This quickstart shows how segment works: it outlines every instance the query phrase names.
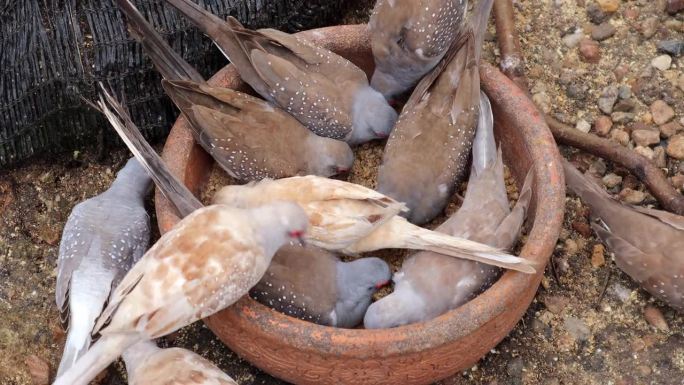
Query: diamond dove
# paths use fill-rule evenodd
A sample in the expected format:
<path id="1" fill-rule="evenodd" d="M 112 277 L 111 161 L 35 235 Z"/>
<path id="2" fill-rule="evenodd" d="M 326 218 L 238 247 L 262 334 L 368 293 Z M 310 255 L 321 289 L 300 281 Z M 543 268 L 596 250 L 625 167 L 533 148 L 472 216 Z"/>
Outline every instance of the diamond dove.
<path id="1" fill-rule="evenodd" d="M 68 334 L 58 371 L 58 375 L 69 369 L 80 356 L 84 354 L 91 344 L 91 331 L 112 291 L 130 268 L 147 250 L 150 233 L 150 220 L 144 206 L 144 199 L 151 186 L 151 179 L 135 158 L 131 158 L 119 173 L 110 188 L 101 194 L 80 203 L 74 207 L 65 225 L 60 243 L 56 284 L 56 301 L 63 318 L 68 317 Z"/>
<path id="2" fill-rule="evenodd" d="M 265 99 L 281 107 L 318 135 L 343 140 L 351 144 L 357 144 L 388 136 L 397 118 L 397 114 L 380 93 L 371 88 L 364 72 L 346 59 L 326 49 L 316 46 L 302 38 L 272 29 L 251 30 L 244 27 L 233 17 L 223 20 L 189 0 L 166 0 L 176 8 L 212 39 L 236 68 L 243 80 Z"/>
<path id="3" fill-rule="evenodd" d="M 614 255 L 617 266 L 650 293 L 679 311 L 684 313 L 684 217 L 664 211 L 623 204 L 611 198 L 605 190 L 588 176 L 584 175 L 567 161 L 563 161 L 566 182 L 569 190 L 578 195 L 591 210 L 593 221 L 591 227 Z"/>
<path id="4" fill-rule="evenodd" d="M 392 293 L 371 305 L 364 317 L 364 326 L 369 329 L 388 328 L 432 319 L 467 302 L 484 289 L 491 285 L 499 275 L 500 269 L 477 262 L 455 259 L 436 253 L 423 251 L 410 256 L 394 276 L 395 287 Z M 473 161 L 465 197 L 459 210 L 440 226 L 436 231 L 473 240 L 504 249 L 510 248 L 516 241 L 531 198 L 531 172 L 526 179 L 513 210 L 509 210 L 501 151 L 497 151 L 493 133 L 493 118 L 487 96 L 481 93 L 481 112 L 472 152 Z"/>
<path id="5" fill-rule="evenodd" d="M 479 115 L 479 63 L 482 41 L 493 0 L 481 0 L 473 16 L 474 20 L 463 37 L 465 43 L 459 50 L 460 44 L 454 44 L 442 62 L 419 84 L 407 103 L 387 143 L 378 175 L 378 191 L 406 203 L 409 209 L 406 217 L 415 224 L 426 223 L 442 212 L 458 183 L 465 177 L 467 162 Z"/>
<path id="6" fill-rule="evenodd" d="M 388 98 L 398 95 L 411 88 L 441 60 L 454 40 L 460 35 L 468 0 L 378 0 L 371 16 L 369 24 L 372 50 L 376 66 L 370 84 Z"/>

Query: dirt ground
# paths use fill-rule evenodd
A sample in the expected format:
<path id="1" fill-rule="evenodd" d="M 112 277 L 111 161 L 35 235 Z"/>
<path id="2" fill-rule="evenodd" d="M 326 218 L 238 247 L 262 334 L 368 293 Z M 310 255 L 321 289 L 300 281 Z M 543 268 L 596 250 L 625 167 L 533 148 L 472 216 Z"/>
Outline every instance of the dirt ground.
<path id="1" fill-rule="evenodd" d="M 587 226 L 585 207 L 574 197 L 567 198 L 564 228 L 533 304 L 509 336 L 474 367 L 440 383 L 445 385 L 480 384 L 523 384 L 536 385 L 601 384 L 627 385 L 646 384 L 684 384 L 684 318 L 646 293 L 618 269 Z M 677 184 L 684 173 L 684 163 L 664 148 L 671 142 L 662 130 L 681 130 L 681 126 L 665 128 L 649 105 L 662 99 L 676 114 L 669 119 L 677 124 L 684 115 L 684 77 L 681 58 L 673 57 L 673 63 L 663 70 L 653 67 L 659 41 L 683 41 L 683 14 L 669 15 L 664 11 L 665 0 L 599 1 L 600 6 L 590 0 L 516 0 L 517 21 L 534 99 L 539 105 L 567 123 L 596 133 L 600 116 L 609 116 L 613 127 L 602 133 L 653 158 Z M 38 158 L 9 170 L 0 170 L 0 384 L 38 384 L 47 372 L 53 377 L 65 338 L 54 301 L 57 251 L 62 228 L 73 205 L 106 189 L 129 155 L 124 149 L 108 151 L 103 159 L 96 159 L 96 150 L 86 149 L 80 152 L 48 158 Z M 162 340 L 162 345 L 187 347 L 212 360 L 242 385 L 283 383 L 250 366 L 221 344 L 202 323 L 196 323 Z M 608 190 L 623 198 L 658 207 L 655 201 L 638 181 L 613 165 L 563 147 L 562 152 L 599 175 L 623 178 Z M 618 102 L 609 114 L 598 107 L 606 86 L 629 87 L 630 95 Z M 635 130 L 660 130 L 663 141 L 636 146 Z M 99 382 L 103 384 L 124 384 L 123 365 L 117 362 Z M 352 178 L 372 183 L 374 169 L 358 163 L 352 171 Z M 377 161 L 382 149 L 378 145 L 364 147 L 361 159 Z M 485 59 L 495 63 L 494 30 L 490 28 Z M 576 41 L 593 35 L 601 59 L 593 64 L 591 43 Z M 364 20 L 369 12 L 363 5 L 347 16 L 347 20 Z M 618 6 L 612 16 L 598 11 Z M 597 33 L 593 22 L 605 22 Z M 634 114 L 615 116 L 614 111 Z M 148 211 L 154 216 L 152 201 Z"/>

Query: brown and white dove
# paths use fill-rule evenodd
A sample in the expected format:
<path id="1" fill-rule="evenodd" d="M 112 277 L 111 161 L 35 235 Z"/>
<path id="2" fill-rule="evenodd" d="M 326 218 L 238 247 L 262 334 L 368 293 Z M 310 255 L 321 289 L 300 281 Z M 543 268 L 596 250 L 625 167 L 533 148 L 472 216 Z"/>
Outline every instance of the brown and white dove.
<path id="1" fill-rule="evenodd" d="M 243 181 L 311 174 L 325 176 L 330 176 L 345 172 L 351 168 L 354 156 L 350 146 L 342 141 L 315 135 L 289 114 L 269 103 L 231 89 L 209 86 L 198 72 L 178 54 L 172 50 L 168 44 L 146 20 L 129 0 L 116 0 L 127 17 L 131 33 L 141 44 L 155 66 L 165 79 L 162 84 L 167 93 L 188 120 L 195 139 L 217 162 L 225 171 L 235 178 Z"/>
<path id="2" fill-rule="evenodd" d="M 72 367 L 55 380 L 55 385 L 85 385 L 130 346 L 138 342 L 158 338 L 225 308 L 247 293 L 263 276 L 275 252 L 282 246 L 294 240 L 300 240 L 308 227 L 307 215 L 297 204 L 290 202 L 277 202 L 251 209 L 240 209 L 222 205 L 209 206 L 195 211 L 183 219 L 160 239 L 132 268 L 113 292 L 107 305 L 91 332 L 102 337 Z"/>
<path id="3" fill-rule="evenodd" d="M 442 212 L 460 181 L 464 178 L 479 113 L 479 64 L 482 42 L 493 0 L 480 0 L 464 38 L 464 45 L 455 44 L 439 66 L 419 84 L 407 103 L 387 143 L 378 175 L 378 191 L 405 203 L 409 209 L 406 215 L 410 222 L 417 224 L 427 223 Z"/>
<path id="4" fill-rule="evenodd" d="M 265 99 L 281 107 L 318 135 L 343 140 L 351 144 L 357 144 L 388 136 L 398 115 L 381 94 L 370 86 L 364 72 L 349 61 L 326 49 L 316 46 L 302 38 L 272 29 L 251 30 L 243 27 L 233 16 L 224 21 L 190 0 L 166 0 L 212 39 L 236 68 L 243 80 Z"/>
<path id="5" fill-rule="evenodd" d="M 275 255 L 264 277 L 251 291 L 252 296 L 261 302 L 289 315 L 324 325 L 343 327 L 352 327 L 360 323 L 374 293 L 391 278 L 390 270 L 385 262 L 377 258 L 362 258 L 346 264 L 327 251 L 313 246 L 284 245 Z M 180 217 L 184 217 L 203 206 L 166 167 L 163 162 L 146 141 L 128 116 L 124 108 L 103 90 L 104 98 L 108 101 L 101 100 L 99 107 L 122 138 L 153 178 L 162 192 L 178 209 Z"/>
<path id="6" fill-rule="evenodd" d="M 684 313 L 684 217 L 664 211 L 623 204 L 615 200 L 597 183 L 584 175 L 571 164 L 563 160 L 565 179 L 569 190 L 578 195 L 591 210 L 591 215 L 594 220 L 591 226 L 612 253 L 617 266 L 650 293 L 679 311 Z"/>
<path id="7" fill-rule="evenodd" d="M 364 326 L 369 329 L 388 328 L 432 319 L 467 302 L 484 289 L 491 285 L 499 275 L 500 269 L 473 261 L 454 259 L 438 253 L 422 251 L 408 258 L 393 278 L 395 285 L 393 292 L 370 306 L 364 318 Z M 509 210 L 501 152 L 497 151 L 494 139 L 491 107 L 486 96 L 482 92 L 480 104 L 481 112 L 473 148 L 473 163 L 465 197 L 459 210 L 440 226 L 436 231 L 473 240 L 504 249 L 512 247 L 517 239 L 531 198 L 531 171 L 526 179 L 514 209 Z"/>
<path id="8" fill-rule="evenodd" d="M 352 255 L 387 248 L 402 248 L 434 251 L 455 257 L 469 259 L 527 273 L 534 273 L 535 269 L 531 262 L 521 258 L 509 255 L 494 247 L 428 230 L 409 223 L 406 219 L 398 215 L 405 208 L 403 204 L 371 189 L 348 182 L 312 176 L 287 178 L 276 180 L 267 179 L 241 186 L 235 185 L 227 186 L 218 191 L 214 197 L 214 202 L 239 207 L 254 207 L 274 201 L 287 200 L 299 203 L 307 213 L 311 224 L 307 239 L 310 244 L 329 250 L 336 251 Z"/>
<path id="9" fill-rule="evenodd" d="M 291 316 L 323 325 L 346 328 L 352 328 L 361 322 L 375 292 L 388 283 L 391 277 L 389 266 L 381 259 L 372 257 L 359 259 L 349 262 L 342 262 L 332 253 L 311 245 L 304 247 L 292 245 L 285 245 L 277 252 L 262 280 L 250 291 L 250 295 L 260 302 L 281 312 Z"/>
<path id="10" fill-rule="evenodd" d="M 369 24 L 372 51 L 375 61 L 375 70 L 370 84 L 388 98 L 392 97 L 410 89 L 426 74 L 435 67 L 461 32 L 468 0 L 378 0 L 371 16 Z"/>
<path id="11" fill-rule="evenodd" d="M 180 348 L 159 349 L 153 341 L 146 340 L 133 345 L 122 353 L 128 375 L 128 385 L 239 385 L 233 379 L 208 360 L 193 352 Z"/>
<path id="12" fill-rule="evenodd" d="M 148 247 L 150 232 L 150 220 L 144 206 L 144 200 L 151 187 L 151 179 L 135 158 L 131 158 L 126 164 L 108 190 L 99 195 L 83 201 L 74 207 L 64 227 L 59 250 L 56 286 L 56 302 L 64 322 L 68 317 L 68 333 L 57 375 L 68 369 L 91 345 L 91 331 L 113 289 L 137 260 L 141 258 Z"/>

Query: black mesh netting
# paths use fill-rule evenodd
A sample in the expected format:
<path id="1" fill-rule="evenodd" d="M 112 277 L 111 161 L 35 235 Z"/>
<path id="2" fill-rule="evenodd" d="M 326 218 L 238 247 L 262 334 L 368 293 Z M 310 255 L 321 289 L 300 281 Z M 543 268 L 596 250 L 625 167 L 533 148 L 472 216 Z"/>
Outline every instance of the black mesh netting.
<path id="1" fill-rule="evenodd" d="M 108 129 L 103 119 L 86 105 L 79 96 L 93 99 L 96 81 L 108 81 L 116 92 L 124 95 L 133 119 L 149 140 L 163 138 L 177 115 L 173 106 L 163 94 L 159 77 L 139 47 L 128 35 L 123 17 L 111 0 L 0 0 L 0 166 L 9 165 L 38 153 L 71 150 L 87 145 L 99 145 L 114 140 L 116 133 Z M 223 18 L 231 14 L 250 27 L 274 27 L 290 32 L 330 24 L 340 18 L 342 6 L 347 0 L 198 0 L 206 7 Z M 209 40 L 162 0 L 135 0 L 136 4 L 146 17 L 169 41 L 172 47 L 179 52 L 207 78 L 227 62 Z"/>

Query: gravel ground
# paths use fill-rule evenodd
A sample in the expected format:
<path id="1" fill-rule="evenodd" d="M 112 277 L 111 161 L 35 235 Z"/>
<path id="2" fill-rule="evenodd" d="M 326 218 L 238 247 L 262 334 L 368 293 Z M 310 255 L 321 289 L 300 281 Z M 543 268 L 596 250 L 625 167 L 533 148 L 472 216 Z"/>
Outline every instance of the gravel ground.
<path id="1" fill-rule="evenodd" d="M 680 191 L 684 186 L 684 75 L 680 55 L 683 50 L 684 13 L 669 15 L 665 7 L 681 7 L 682 1 L 614 0 L 532 0 L 516 2 L 517 21 L 534 99 L 541 108 L 574 127 L 612 139 L 654 160 Z M 587 209 L 573 196 L 566 200 L 567 213 L 561 237 L 536 298 L 520 323 L 504 341 L 474 367 L 441 383 L 446 384 L 528 384 L 535 385 L 580 384 L 684 384 L 684 319 L 669 308 L 651 297 L 618 269 L 587 226 Z M 39 158 L 11 170 L 0 170 L 0 384 L 43 384 L 54 374 L 65 338 L 54 302 L 55 263 L 61 230 L 70 211 L 77 202 L 105 190 L 128 156 L 124 150 L 109 151 L 104 159 L 96 159 L 94 150 L 48 158 Z M 282 383 L 255 369 L 224 347 L 200 322 L 164 339 L 162 345 L 187 347 L 213 360 L 243 385 Z M 624 170 L 594 157 L 563 148 L 562 152 L 582 167 L 602 177 L 610 193 L 633 204 L 658 205 L 641 183 Z M 124 384 L 120 362 L 99 379 L 101 384 Z M 369 181 L 373 180 L 373 169 L 356 165 L 351 177 Z M 348 22 L 365 19 L 369 8 L 361 6 L 347 17 Z M 486 59 L 493 63 L 497 58 L 492 27 Z M 363 159 L 374 159 L 380 151 L 376 145 L 363 149 Z"/>

